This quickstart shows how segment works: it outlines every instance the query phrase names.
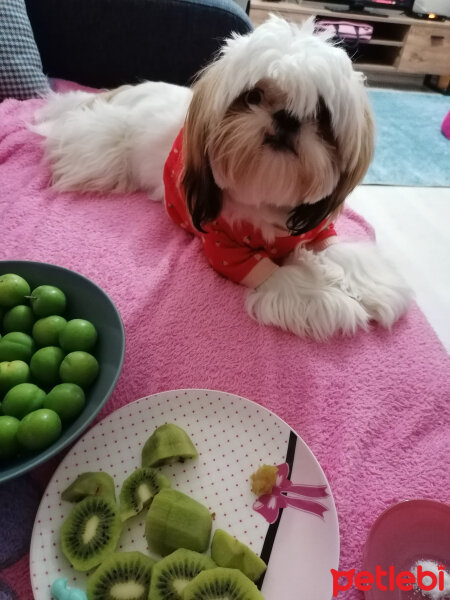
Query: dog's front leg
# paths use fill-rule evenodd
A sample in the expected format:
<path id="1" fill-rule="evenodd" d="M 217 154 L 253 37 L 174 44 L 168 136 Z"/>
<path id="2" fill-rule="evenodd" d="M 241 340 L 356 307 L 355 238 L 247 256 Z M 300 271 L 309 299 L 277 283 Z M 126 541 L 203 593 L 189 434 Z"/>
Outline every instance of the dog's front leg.
<path id="1" fill-rule="evenodd" d="M 354 334 L 358 328 L 367 329 L 370 317 L 361 303 L 344 289 L 342 285 L 344 271 L 339 265 L 321 260 L 320 255 L 303 248 L 289 259 L 289 263 L 276 269 L 270 277 L 256 289 L 250 291 L 246 299 L 246 307 L 250 315 L 266 325 L 274 325 L 303 337 L 311 337 L 318 340 L 324 340 L 338 333 Z"/>
<path id="2" fill-rule="evenodd" d="M 321 261 L 343 273 L 342 288 L 358 300 L 372 319 L 386 328 L 390 328 L 409 308 L 413 294 L 411 289 L 389 261 L 382 256 L 376 245 L 372 243 L 350 242 L 334 243 L 320 254 Z"/>

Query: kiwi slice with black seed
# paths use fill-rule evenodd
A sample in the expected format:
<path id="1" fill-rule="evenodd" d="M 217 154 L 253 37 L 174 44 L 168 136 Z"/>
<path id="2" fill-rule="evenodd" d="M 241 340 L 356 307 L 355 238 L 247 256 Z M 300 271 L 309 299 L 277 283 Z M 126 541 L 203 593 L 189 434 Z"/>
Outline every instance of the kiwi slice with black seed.
<path id="1" fill-rule="evenodd" d="M 217 568 L 203 571 L 192 580 L 183 590 L 183 600 L 264 600 L 264 598 L 254 583 L 249 579 L 239 570 L 226 568 L 217 567 Z"/>
<path id="2" fill-rule="evenodd" d="M 161 490 L 154 498 L 147 513 L 145 531 L 146 538 L 150 549 L 158 554 L 165 556 L 180 548 L 184 548 L 198 552 L 205 552 L 209 545 L 212 526 L 212 517 L 207 508 L 196 500 L 177 490 L 167 488 Z"/>
<path id="3" fill-rule="evenodd" d="M 152 570 L 155 561 L 140 552 L 134 551 L 111 554 L 96 570 L 88 579 L 87 586 L 87 594 L 88 600 L 147 600 L 149 592 Z"/>
<path id="4" fill-rule="evenodd" d="M 261 575 L 265 572 L 267 567 L 264 561 L 247 546 L 222 529 L 217 529 L 214 533 L 211 545 L 211 557 L 218 566 L 238 569 L 244 573 L 247 577 L 253 581 L 257 581 Z"/>
<path id="5" fill-rule="evenodd" d="M 119 498 L 120 508 L 120 514 L 122 521 L 138 514 L 145 508 L 149 506 L 155 495 L 162 489 L 171 487 L 171 483 L 168 478 L 155 469 L 151 468 L 140 468 L 130 475 L 124 482 L 121 489 Z"/>
<path id="6" fill-rule="evenodd" d="M 149 597 L 152 600 L 182 600 L 183 596 L 183 591 L 187 584 L 195 578 L 201 571 L 216 567 L 215 563 L 207 555 L 184 549 L 179 549 L 157 562 L 153 569 Z"/>
<path id="7" fill-rule="evenodd" d="M 109 497 L 115 502 L 115 491 L 114 480 L 108 473 L 99 471 L 100 472 L 86 472 L 79 475 L 76 480 L 69 485 L 61 494 L 62 499 L 69 502 L 78 502 L 89 496 L 104 496 Z"/>
<path id="8" fill-rule="evenodd" d="M 142 467 L 154 467 L 183 461 L 190 458 L 196 458 L 198 454 L 191 440 L 186 432 L 181 428 L 174 424 L 169 423 L 158 427 L 148 439 L 145 444 L 142 451 Z"/>
<path id="9" fill-rule="evenodd" d="M 115 550 L 122 528 L 122 523 L 116 503 L 109 498 L 101 496 L 88 496 L 75 505 L 72 511 L 61 527 L 61 541 L 63 553 L 75 569 L 81 571 L 87 571 L 97 566 L 110 554 Z"/>

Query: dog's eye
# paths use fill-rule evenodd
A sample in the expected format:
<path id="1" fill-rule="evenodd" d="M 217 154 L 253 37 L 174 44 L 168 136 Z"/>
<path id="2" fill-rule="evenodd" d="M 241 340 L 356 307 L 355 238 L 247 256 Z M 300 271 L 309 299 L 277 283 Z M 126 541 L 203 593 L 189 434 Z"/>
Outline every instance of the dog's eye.
<path id="1" fill-rule="evenodd" d="M 246 93 L 245 96 L 245 100 L 246 104 L 251 105 L 258 105 L 262 102 L 263 98 L 263 91 L 259 88 L 254 88 Z"/>

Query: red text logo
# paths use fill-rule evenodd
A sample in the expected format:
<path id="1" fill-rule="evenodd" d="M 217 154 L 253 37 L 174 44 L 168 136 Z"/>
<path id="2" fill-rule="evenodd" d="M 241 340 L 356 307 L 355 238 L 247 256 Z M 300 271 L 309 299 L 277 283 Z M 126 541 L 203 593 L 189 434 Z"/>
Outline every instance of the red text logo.
<path id="1" fill-rule="evenodd" d="M 383 570 L 381 566 L 376 566 L 375 574 L 368 571 L 360 571 L 357 574 L 355 568 L 348 571 L 338 571 L 332 568 L 331 572 L 333 579 L 333 597 L 337 596 L 340 591 L 347 591 L 353 586 L 362 591 L 368 591 L 375 587 L 382 591 L 393 590 L 398 589 L 402 591 L 409 591 L 413 589 L 415 585 L 420 589 L 424 591 L 438 590 L 443 592 L 444 584 L 445 566 L 441 564 L 437 565 L 438 573 L 426 570 L 425 571 L 419 563 L 416 574 L 410 571 L 404 571 L 396 572 L 394 566 L 390 566 L 387 570 Z"/>

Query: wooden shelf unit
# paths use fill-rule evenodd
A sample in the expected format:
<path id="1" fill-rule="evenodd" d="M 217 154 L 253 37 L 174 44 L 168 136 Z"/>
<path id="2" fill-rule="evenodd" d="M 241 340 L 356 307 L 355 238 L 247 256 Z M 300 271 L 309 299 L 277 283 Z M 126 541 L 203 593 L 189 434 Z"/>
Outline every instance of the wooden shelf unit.
<path id="1" fill-rule="evenodd" d="M 308 1 L 300 2 L 277 2 L 261 0 L 251 0 L 250 9 L 250 17 L 255 27 L 265 21 L 270 13 L 278 14 L 291 21 L 300 22 L 311 16 L 324 17 L 328 19 L 370 23 L 373 27 L 373 35 L 371 40 L 367 42 L 361 41 L 357 48 L 349 47 L 349 53 L 358 69 L 372 73 L 404 73 L 446 76 L 450 75 L 450 21 L 441 22 L 420 20 L 409 17 L 398 11 L 379 8 L 378 14 L 361 14 L 329 10 L 323 2 Z"/>

